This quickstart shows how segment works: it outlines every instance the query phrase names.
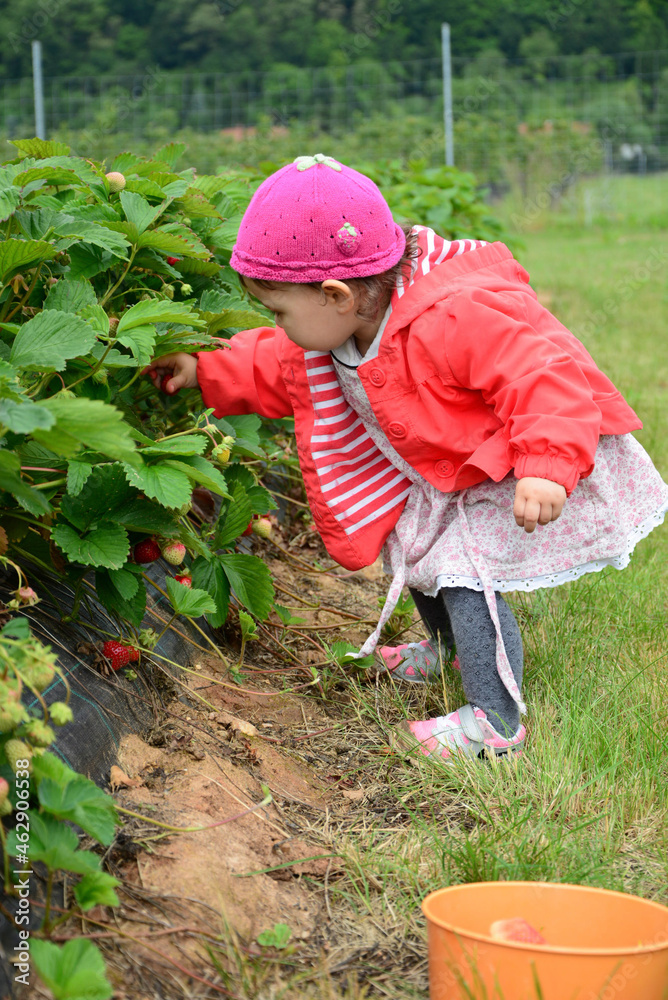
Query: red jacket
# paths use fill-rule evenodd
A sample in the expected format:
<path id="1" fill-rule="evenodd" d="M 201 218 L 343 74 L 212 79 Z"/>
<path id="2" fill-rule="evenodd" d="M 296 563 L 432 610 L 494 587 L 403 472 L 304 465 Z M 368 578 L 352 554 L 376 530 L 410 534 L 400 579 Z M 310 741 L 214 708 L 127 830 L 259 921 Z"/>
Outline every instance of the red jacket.
<path id="1" fill-rule="evenodd" d="M 574 335 L 538 302 L 526 272 L 504 244 L 496 242 L 443 261 L 411 285 L 401 297 L 393 296 L 393 308 L 376 357 L 360 364 L 358 372 L 378 422 L 397 452 L 423 477 L 443 492 L 458 491 L 489 478 L 500 482 L 512 469 L 516 477 L 536 476 L 563 484 L 569 494 L 593 470 L 596 447 L 601 434 L 622 434 L 642 427 L 640 420 Z M 198 379 L 206 406 L 213 407 L 217 416 L 251 413 L 277 419 L 294 414 L 298 453 L 311 510 L 330 555 L 343 565 L 353 569 L 372 563 L 399 515 L 396 507 L 376 523 L 374 531 L 345 535 L 322 493 L 311 450 L 314 411 L 303 349 L 292 343 L 282 329 L 265 327 L 238 333 L 223 350 L 198 355 Z"/>

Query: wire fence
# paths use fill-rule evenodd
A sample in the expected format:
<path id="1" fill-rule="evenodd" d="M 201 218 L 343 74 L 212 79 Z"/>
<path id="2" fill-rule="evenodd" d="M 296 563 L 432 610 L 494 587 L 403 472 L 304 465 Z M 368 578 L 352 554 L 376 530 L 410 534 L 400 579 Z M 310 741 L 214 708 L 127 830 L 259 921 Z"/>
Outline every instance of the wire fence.
<path id="1" fill-rule="evenodd" d="M 63 77 L 45 78 L 45 117 L 48 136 L 76 133 L 122 134 L 141 140 L 155 130 L 173 132 L 188 129 L 204 133 L 221 132 L 237 137 L 267 126 L 281 130 L 299 122 L 327 132 L 363 127 L 370 119 L 382 118 L 394 124 L 412 119 L 425 122 L 424 156 L 437 162 L 441 154 L 443 107 L 441 65 L 439 58 L 409 62 L 361 62 L 338 67 L 310 68 L 287 66 L 269 72 L 176 74 L 154 67 L 133 76 Z M 668 50 L 605 56 L 595 53 L 571 57 L 544 57 L 506 63 L 495 53 L 482 54 L 474 60 L 453 59 L 453 113 L 455 125 L 455 163 L 486 174 L 502 159 L 520 162 L 531 139 L 568 142 L 576 152 L 595 136 L 606 169 L 654 170 L 668 166 Z M 3 133 L 11 138 L 35 134 L 32 79 L 0 81 Z M 383 137 L 375 141 L 374 155 L 384 156 Z"/>

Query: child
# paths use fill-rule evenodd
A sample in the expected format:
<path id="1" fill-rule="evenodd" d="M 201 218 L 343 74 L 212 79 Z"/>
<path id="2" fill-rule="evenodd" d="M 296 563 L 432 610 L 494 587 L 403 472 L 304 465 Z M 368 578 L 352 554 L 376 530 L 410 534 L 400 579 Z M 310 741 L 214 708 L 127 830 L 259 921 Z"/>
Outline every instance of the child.
<path id="1" fill-rule="evenodd" d="M 299 458 L 311 511 L 330 556 L 350 570 L 372 564 L 382 550 L 393 579 L 378 626 L 357 655 L 370 654 L 404 586 L 408 586 L 432 638 L 379 651 L 386 670 L 406 681 L 423 682 L 437 675 L 440 661 L 455 652 L 468 704 L 446 716 L 405 724 L 424 754 L 448 760 L 454 752 L 507 754 L 522 749 L 526 728 L 520 723 L 523 652 L 518 626 L 501 593 L 553 586 L 608 565 L 624 568 L 637 541 L 661 523 L 668 506 L 668 488 L 631 432 L 643 425 L 577 339 L 537 301 L 526 273 L 503 244 L 467 239 L 447 242 L 425 227 L 400 228 L 374 182 L 328 156 L 298 157 L 261 183 L 243 218 L 231 261 L 247 289 L 275 314 L 276 326 L 240 332 L 223 349 L 194 356 L 178 354 L 154 360 L 149 372 L 156 386 L 171 372 L 167 392 L 199 384 L 205 404 L 221 416 L 254 412 L 273 419 L 294 414 Z"/>

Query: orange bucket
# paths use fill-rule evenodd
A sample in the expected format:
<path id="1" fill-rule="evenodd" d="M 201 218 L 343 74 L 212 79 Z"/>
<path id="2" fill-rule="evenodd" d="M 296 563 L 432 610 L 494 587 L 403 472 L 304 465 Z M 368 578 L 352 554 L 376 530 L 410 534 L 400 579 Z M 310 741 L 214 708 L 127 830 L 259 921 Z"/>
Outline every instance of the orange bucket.
<path id="1" fill-rule="evenodd" d="M 517 882 L 459 884 L 430 893 L 421 904 L 428 923 L 430 1000 L 668 1000 L 668 907 L 627 894 L 569 884 Z M 492 921 L 522 917 L 550 943 L 543 946 L 492 939 L 489 929 Z"/>

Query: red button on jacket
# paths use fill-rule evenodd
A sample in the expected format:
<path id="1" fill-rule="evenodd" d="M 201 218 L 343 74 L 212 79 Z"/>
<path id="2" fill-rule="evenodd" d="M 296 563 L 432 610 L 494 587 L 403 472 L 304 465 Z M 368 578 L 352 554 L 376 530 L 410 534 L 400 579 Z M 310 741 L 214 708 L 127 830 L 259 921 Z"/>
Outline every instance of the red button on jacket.
<path id="1" fill-rule="evenodd" d="M 444 478 L 452 476 L 454 469 L 454 465 L 450 461 L 444 460 L 437 461 L 434 466 L 434 470 L 437 476 Z"/>
<path id="2" fill-rule="evenodd" d="M 407 430 L 404 424 L 399 422 L 389 422 L 388 429 L 391 436 L 401 438 L 405 437 L 407 433 Z"/>
<path id="3" fill-rule="evenodd" d="M 369 375 L 370 380 L 374 385 L 378 386 L 382 386 L 386 380 L 386 376 L 383 370 L 379 368 L 373 368 Z"/>

